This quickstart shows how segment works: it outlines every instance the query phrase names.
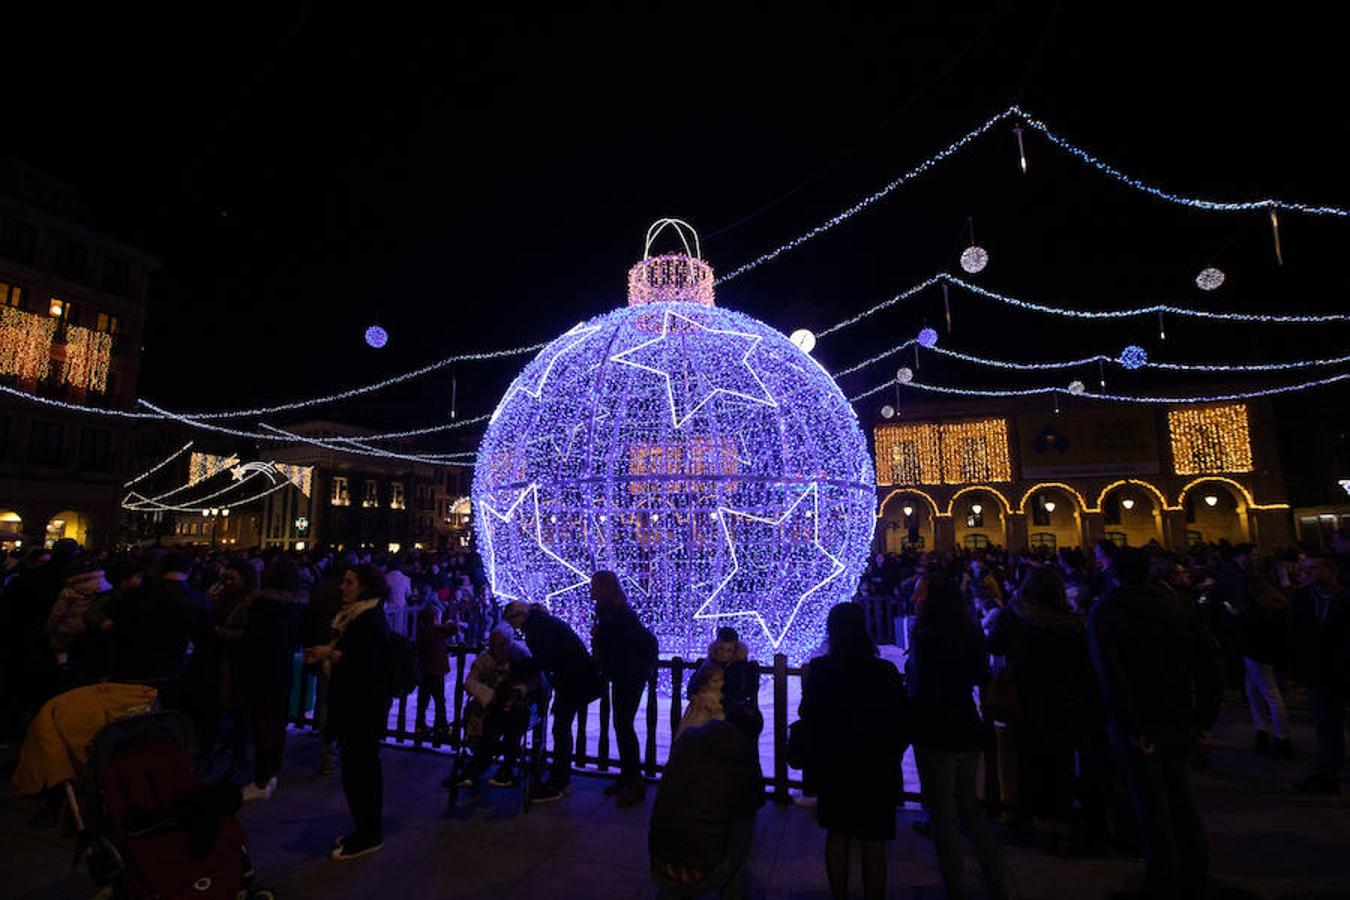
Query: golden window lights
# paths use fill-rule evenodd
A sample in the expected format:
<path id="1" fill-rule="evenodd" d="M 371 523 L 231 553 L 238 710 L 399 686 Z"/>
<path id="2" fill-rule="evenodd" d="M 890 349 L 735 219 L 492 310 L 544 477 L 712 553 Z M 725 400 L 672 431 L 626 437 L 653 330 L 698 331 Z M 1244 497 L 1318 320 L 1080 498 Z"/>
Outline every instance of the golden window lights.
<path id="1" fill-rule="evenodd" d="M 878 484 L 964 484 L 1012 480 L 1006 420 L 997 418 L 959 422 L 935 423 L 900 423 L 879 425 L 875 432 Z"/>
<path id="2" fill-rule="evenodd" d="M 98 393 L 105 391 L 107 386 L 111 353 L 112 335 L 73 325 L 67 327 L 65 364 L 60 375 L 63 383 Z"/>
<path id="3" fill-rule="evenodd" d="M 99 312 L 97 318 L 96 331 L 112 335 L 120 334 L 120 318 L 115 315 Z"/>
<path id="4" fill-rule="evenodd" d="M 348 492 L 348 481 L 346 477 L 342 476 L 334 476 L 331 481 L 330 490 L 330 504 L 334 506 L 350 506 L 350 498 Z"/>
<path id="5" fill-rule="evenodd" d="M 393 482 L 390 486 L 390 508 L 398 510 L 406 509 L 405 489 L 403 482 Z"/>
<path id="6" fill-rule="evenodd" d="M 362 504 L 362 508 L 376 508 L 379 506 L 378 495 L 378 483 L 373 480 L 366 480 L 364 483 L 364 494 Z"/>
<path id="7" fill-rule="evenodd" d="M 4 281 L 0 281 L 0 306 L 4 306 L 16 308 L 22 308 L 22 288 L 18 286 Z"/>
<path id="8" fill-rule="evenodd" d="M 51 318 L 27 312 L 12 306 L 0 306 L 0 375 L 16 376 L 22 382 L 37 382 L 45 378 L 50 370 L 52 343 L 55 335 L 56 321 Z"/>
<path id="9" fill-rule="evenodd" d="M 1177 475 L 1206 474 L 1228 472 L 1251 472 L 1253 464 L 1247 404 L 1226 404 L 1216 406 L 1179 408 L 1170 411 L 1168 421 L 1174 468 Z"/>

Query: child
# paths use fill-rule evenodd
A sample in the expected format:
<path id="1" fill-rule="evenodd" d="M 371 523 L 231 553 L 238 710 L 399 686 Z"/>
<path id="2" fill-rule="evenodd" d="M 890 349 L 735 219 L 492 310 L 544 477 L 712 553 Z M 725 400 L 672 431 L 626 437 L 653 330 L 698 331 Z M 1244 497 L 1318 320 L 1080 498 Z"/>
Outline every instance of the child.
<path id="1" fill-rule="evenodd" d="M 725 711 L 728 705 L 746 704 L 757 708 L 758 674 L 753 663 L 748 661 L 748 647 L 741 641 L 735 628 L 723 627 L 718 630 L 715 641 L 709 646 L 708 656 L 690 680 L 687 695 L 690 702 L 676 732 L 676 740 L 688 728 L 696 727 L 714 719 L 725 719 Z"/>
<path id="2" fill-rule="evenodd" d="M 416 728 L 423 741 L 435 737 L 444 740 L 449 736 L 447 720 L 444 682 L 449 670 L 449 660 L 447 642 L 456 632 L 456 626 L 453 621 L 446 623 L 438 622 L 439 612 L 437 605 L 427 604 L 418 613 L 417 637 L 418 663 L 420 670 L 420 679 L 418 687 Z M 433 701 L 435 705 L 435 722 L 433 730 L 429 733 L 425 728 L 425 715 L 428 705 Z"/>

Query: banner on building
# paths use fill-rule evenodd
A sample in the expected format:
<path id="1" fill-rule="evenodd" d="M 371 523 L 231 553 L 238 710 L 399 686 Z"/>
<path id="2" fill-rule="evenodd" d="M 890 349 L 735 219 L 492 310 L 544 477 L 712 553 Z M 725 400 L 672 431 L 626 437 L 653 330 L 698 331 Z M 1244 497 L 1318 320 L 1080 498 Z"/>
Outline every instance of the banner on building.
<path id="1" fill-rule="evenodd" d="M 1155 474 L 1161 471 L 1156 421 L 1152 409 L 1087 410 L 1061 413 L 1031 413 L 1018 416 L 1017 423 L 1021 474 L 1024 479 Z"/>

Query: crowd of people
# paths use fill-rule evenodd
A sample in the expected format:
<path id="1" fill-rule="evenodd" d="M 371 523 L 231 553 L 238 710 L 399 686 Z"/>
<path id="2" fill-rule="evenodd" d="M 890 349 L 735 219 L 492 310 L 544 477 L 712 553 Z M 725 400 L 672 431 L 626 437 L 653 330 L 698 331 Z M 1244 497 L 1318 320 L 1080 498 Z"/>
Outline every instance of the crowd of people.
<path id="1" fill-rule="evenodd" d="M 834 896 L 847 897 L 851 847 L 860 848 L 865 897 L 885 895 L 886 855 L 903 789 L 900 758 L 913 746 L 927 822 L 915 828 L 931 837 L 947 893 L 961 896 L 962 834 L 968 840 L 991 898 L 1009 893 L 1004 861 L 989 815 L 1055 853 L 1088 853 L 1114 846 L 1142 852 L 1152 894 L 1194 897 L 1206 878 L 1206 838 L 1189 782 L 1191 769 L 1207 764 L 1207 743 L 1225 688 L 1243 691 L 1251 708 L 1254 753 L 1290 759 L 1311 751 L 1293 746 L 1281 685 L 1288 674 L 1308 689 L 1317 735 L 1312 771 L 1296 788 L 1309 794 L 1339 794 L 1350 683 L 1350 599 L 1341 576 L 1350 556 L 1259 555 L 1249 546 L 1196 547 L 1188 555 L 1101 543 L 1090 552 L 1008 553 L 992 548 L 949 556 L 911 553 L 876 557 L 864 577 L 857 600 L 831 609 L 823 651 L 803 666 L 801 704 L 787 744 L 825 834 L 824 864 Z M 444 687 L 451 641 L 480 647 L 465 684 L 468 764 L 453 770 L 446 784 L 475 786 L 496 762 L 490 785 L 513 786 L 521 777 L 519 753 L 531 715 L 552 717 L 551 761 L 534 793 L 535 803 L 561 800 L 570 792 L 576 714 L 603 693 L 609 695 L 620 763 L 618 779 L 604 791 L 625 808 L 645 799 L 635 715 L 658 662 L 658 646 L 610 571 L 591 577 L 596 622 L 587 640 L 542 605 L 516 601 L 497 607 L 475 554 L 359 555 L 350 551 L 86 554 L 67 541 L 7 560 L 0 606 L 3 617 L 3 737 L 15 740 L 42 703 L 73 686 L 109 679 L 155 685 L 161 706 L 186 710 L 194 721 L 204 774 L 228 758 L 227 778 L 241 772 L 251 740 L 253 765 L 244 799 L 266 800 L 278 789 L 298 656 L 319 676 L 315 712 L 329 772 L 335 742 L 354 827 L 331 851 L 336 860 L 359 859 L 383 846 L 383 788 L 379 751 L 387 726 L 398 645 L 390 639 L 389 616 L 402 608 L 415 619 L 417 727 L 429 736 L 448 731 Z M 758 668 L 733 628 L 721 628 L 687 687 L 687 701 L 652 808 L 649 837 L 652 877 L 662 896 L 739 895 L 764 784 L 759 754 Z M 876 639 L 893 637 L 904 653 L 900 668 L 880 655 Z M 986 773 L 983 803 L 977 782 L 982 759 Z"/>

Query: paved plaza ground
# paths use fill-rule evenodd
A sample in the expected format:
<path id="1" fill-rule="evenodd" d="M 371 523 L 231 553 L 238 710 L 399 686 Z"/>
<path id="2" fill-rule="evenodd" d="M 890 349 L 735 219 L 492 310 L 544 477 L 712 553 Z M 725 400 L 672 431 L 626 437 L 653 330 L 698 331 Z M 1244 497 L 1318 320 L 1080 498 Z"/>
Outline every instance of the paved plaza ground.
<path id="1" fill-rule="evenodd" d="M 447 768 L 446 756 L 388 748 L 383 754 L 387 793 L 387 843 L 382 853 L 354 863 L 338 864 L 325 858 L 333 838 L 350 826 L 337 778 L 316 775 L 317 743 L 309 734 L 292 734 L 281 789 L 270 802 L 246 806 L 240 817 L 248 832 L 260 880 L 283 898 L 591 898 L 653 898 L 647 875 L 646 835 L 650 805 L 620 810 L 600 792 L 608 780 L 579 776 L 570 798 L 520 814 L 516 792 L 493 789 L 463 795 L 452 813 L 439 783 Z M 1216 734 L 1212 771 L 1197 774 L 1196 782 L 1211 838 L 1216 897 L 1350 897 L 1350 798 L 1302 798 L 1287 788 L 1306 771 L 1306 763 L 1259 759 L 1251 753 L 1246 711 L 1231 697 Z M 71 839 L 56 829 L 31 826 L 35 804 L 8 796 L 0 802 L 0 896 L 8 898 L 83 898 L 93 894 L 85 871 L 71 872 Z M 823 868 L 823 837 L 809 808 L 768 804 L 758 815 L 750 873 L 750 897 L 800 900 L 828 896 Z M 1009 846 L 1006 854 L 1018 897 L 1059 899 L 1100 897 L 1141 886 L 1141 862 L 1122 856 L 1066 859 L 1049 856 L 1029 847 Z M 897 840 L 890 846 L 891 896 L 901 898 L 941 897 L 931 844 L 911 831 L 920 810 L 901 809 Z M 1306 760 L 1312 744 L 1306 711 L 1299 708 L 1295 739 Z"/>

